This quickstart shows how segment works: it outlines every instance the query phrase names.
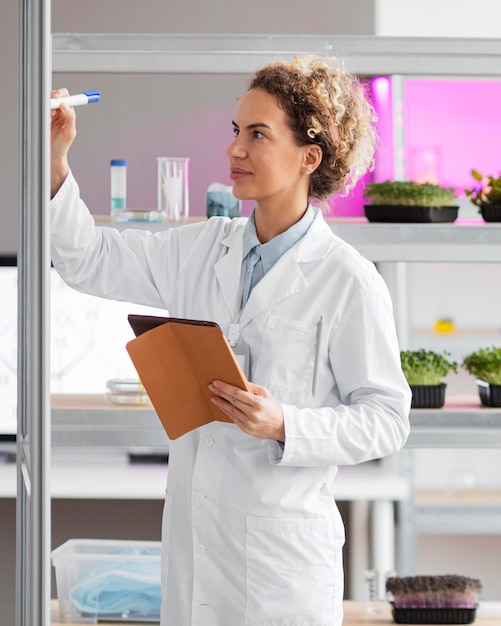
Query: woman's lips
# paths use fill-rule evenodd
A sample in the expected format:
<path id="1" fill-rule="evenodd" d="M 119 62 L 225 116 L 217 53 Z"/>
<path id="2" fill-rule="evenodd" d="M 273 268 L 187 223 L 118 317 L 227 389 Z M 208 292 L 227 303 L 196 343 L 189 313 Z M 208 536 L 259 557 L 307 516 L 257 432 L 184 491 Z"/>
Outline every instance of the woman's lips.
<path id="1" fill-rule="evenodd" d="M 250 172 L 240 168 L 236 168 L 232 167 L 230 170 L 230 179 L 234 181 L 250 176 Z"/>

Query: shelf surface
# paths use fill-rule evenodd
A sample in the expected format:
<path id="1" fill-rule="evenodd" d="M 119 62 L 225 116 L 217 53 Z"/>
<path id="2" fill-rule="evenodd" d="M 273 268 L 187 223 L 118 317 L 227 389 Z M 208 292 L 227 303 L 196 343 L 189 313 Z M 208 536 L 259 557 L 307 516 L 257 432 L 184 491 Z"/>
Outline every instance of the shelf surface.
<path id="1" fill-rule="evenodd" d="M 76 499 L 137 500 L 164 500 L 167 481 L 168 466 L 164 463 L 129 463 L 128 458 L 124 451 L 93 450 L 80 448 L 70 450 L 54 449 L 51 457 L 50 488 L 52 498 Z M 407 477 L 393 473 L 376 462 L 339 468 L 334 487 L 334 496 L 339 501 L 402 501 L 410 498 L 410 484 Z M 0 498 L 16 496 L 16 467 L 14 463 L 0 464 Z"/>
<path id="2" fill-rule="evenodd" d="M 150 407 L 127 407 L 113 406 L 107 403 L 103 396 L 95 395 L 54 395 L 52 399 L 52 444 L 57 447 L 66 446 L 125 447 L 168 447 L 168 439 L 154 410 Z M 443 409 L 416 409 L 411 411 L 411 432 L 407 442 L 407 447 L 420 448 L 501 448 L 501 409 L 482 407 L 477 397 L 459 397 L 447 402 Z"/>
<path id="3" fill-rule="evenodd" d="M 345 626 L 389 626 L 395 624 L 391 614 L 391 608 L 389 603 L 385 602 L 378 603 L 373 613 L 367 612 L 367 604 L 362 602 L 343 601 L 344 617 L 344 622 Z M 501 603 L 491 602 L 481 602 L 476 614 L 476 622 L 477 626 L 499 626 L 499 618 L 501 615 Z M 63 626 L 58 620 L 58 604 L 54 599 L 51 604 L 51 622 L 52 626 Z M 142 626 L 138 623 L 126 622 L 130 626 Z M 116 624 L 124 624 L 123 620 L 122 622 L 114 622 Z M 110 622 L 110 626 L 113 626 L 113 622 Z M 72 626 L 70 623 L 64 626 Z"/>
<path id="4" fill-rule="evenodd" d="M 415 495 L 414 521 L 418 534 L 438 534 L 477 535 L 482 534 L 497 535 L 501 533 L 501 490 L 464 489 L 459 491 L 450 490 L 424 491 L 417 491 Z"/>
<path id="5" fill-rule="evenodd" d="M 237 35 L 219 34 L 125 34 L 57 33 L 52 36 L 53 72 L 184 73 L 246 74 L 254 71 L 269 61 L 278 58 L 290 59 L 299 54 L 317 54 L 338 57 L 349 71 L 365 76 L 401 74 L 407 75 L 501 77 L 501 39 L 461 38 L 391 37 L 360 35 L 313 35 L 241 34 Z"/>
<path id="6" fill-rule="evenodd" d="M 458 220 L 454 223 L 414 224 L 375 223 L 329 220 L 332 228 L 339 236 L 352 245 L 365 257 L 376 262 L 501 262 L 501 223 L 486 224 L 483 220 Z"/>
<path id="7" fill-rule="evenodd" d="M 156 414 L 151 405 L 110 405 L 103 395 L 86 395 L 58 394 L 52 396 L 51 402 L 52 408 L 52 444 L 57 447 L 63 446 L 120 447 L 154 448 L 159 447 L 168 447 L 168 439 Z"/>
<path id="8" fill-rule="evenodd" d="M 407 443 L 407 447 L 422 448 L 496 448 L 501 447 L 501 409 L 482 406 L 478 397 L 466 397 L 459 396 L 449 399 L 442 409 L 412 409 L 410 415 L 411 431 Z"/>
<path id="9" fill-rule="evenodd" d="M 327 218 L 327 222 L 335 233 L 358 250 L 366 258 L 374 262 L 465 262 L 494 263 L 501 262 L 501 223 L 486 223 L 482 220 L 457 220 L 453 223 L 416 224 L 402 223 L 369 223 L 366 218 Z M 177 222 L 160 222 L 156 223 L 142 222 L 110 222 L 108 217 L 95 215 L 96 225 L 103 227 L 113 227 L 121 231 L 128 228 L 147 230 L 155 232 L 205 220 L 201 217 L 195 217 Z"/>

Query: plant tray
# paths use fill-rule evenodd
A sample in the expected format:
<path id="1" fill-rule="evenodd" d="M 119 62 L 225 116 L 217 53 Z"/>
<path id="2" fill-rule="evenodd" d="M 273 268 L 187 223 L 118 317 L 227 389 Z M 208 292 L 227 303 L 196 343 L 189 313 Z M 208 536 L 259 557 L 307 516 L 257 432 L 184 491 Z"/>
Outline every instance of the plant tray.
<path id="1" fill-rule="evenodd" d="M 489 222 L 501 222 L 501 205 L 481 205 L 481 214 L 484 221 Z"/>
<path id="2" fill-rule="evenodd" d="M 446 385 L 444 382 L 439 385 L 410 385 L 412 392 L 412 397 L 411 408 L 440 408 L 444 406 Z"/>
<path id="3" fill-rule="evenodd" d="M 458 206 L 431 207 L 395 205 L 370 205 L 364 205 L 365 215 L 370 222 L 418 223 L 454 222 L 458 215 Z"/>
<path id="4" fill-rule="evenodd" d="M 501 385 L 497 385 L 488 383 L 482 380 L 477 379 L 476 381 L 477 387 L 482 405 L 492 407 L 501 407 Z"/>
<path id="5" fill-rule="evenodd" d="M 475 621 L 476 613 L 476 608 L 399 608 L 393 607 L 392 612 L 393 618 L 396 623 L 403 624 L 469 624 Z"/>

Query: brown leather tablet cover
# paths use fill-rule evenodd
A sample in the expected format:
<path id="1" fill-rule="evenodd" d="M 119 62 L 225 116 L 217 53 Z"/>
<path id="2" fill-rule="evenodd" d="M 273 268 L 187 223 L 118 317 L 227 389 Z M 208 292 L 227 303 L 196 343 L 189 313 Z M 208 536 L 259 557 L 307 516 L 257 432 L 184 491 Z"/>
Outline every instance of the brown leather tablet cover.
<path id="1" fill-rule="evenodd" d="M 174 439 L 200 426 L 216 420 L 231 423 L 230 419 L 211 402 L 211 393 L 207 387 L 213 380 L 220 380 L 237 386 L 250 392 L 250 386 L 227 340 L 216 323 L 143 316 L 129 316 L 129 320 L 135 331 L 142 333 L 126 344 L 126 348 L 142 382 L 169 438 Z M 145 330 L 145 321 L 149 318 L 152 326 L 150 330 Z"/>

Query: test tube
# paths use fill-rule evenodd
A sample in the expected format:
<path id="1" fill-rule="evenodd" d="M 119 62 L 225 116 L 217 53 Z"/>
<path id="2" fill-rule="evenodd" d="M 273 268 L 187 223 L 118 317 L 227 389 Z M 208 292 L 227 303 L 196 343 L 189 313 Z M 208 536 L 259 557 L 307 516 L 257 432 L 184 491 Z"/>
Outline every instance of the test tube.
<path id="1" fill-rule="evenodd" d="M 112 221 L 120 221 L 121 217 L 121 213 L 126 209 L 126 198 L 127 184 L 126 180 L 127 172 L 127 161 L 122 159 L 113 159 L 110 161 L 111 183 L 111 215 Z"/>

